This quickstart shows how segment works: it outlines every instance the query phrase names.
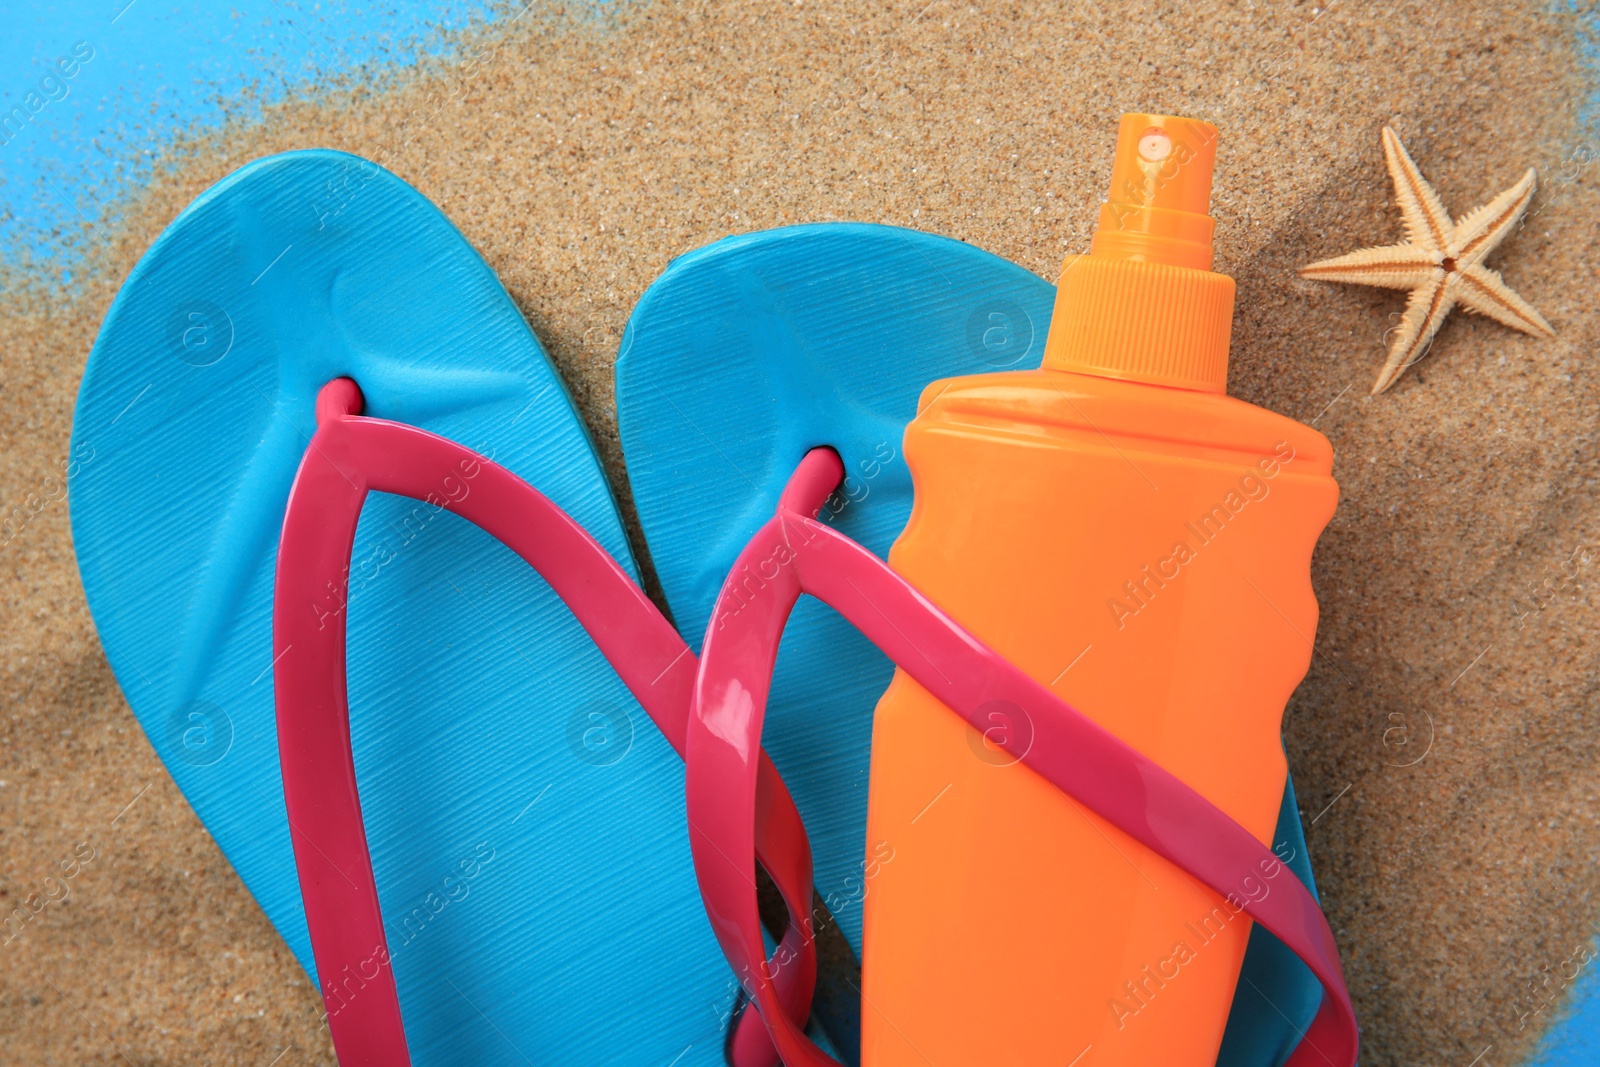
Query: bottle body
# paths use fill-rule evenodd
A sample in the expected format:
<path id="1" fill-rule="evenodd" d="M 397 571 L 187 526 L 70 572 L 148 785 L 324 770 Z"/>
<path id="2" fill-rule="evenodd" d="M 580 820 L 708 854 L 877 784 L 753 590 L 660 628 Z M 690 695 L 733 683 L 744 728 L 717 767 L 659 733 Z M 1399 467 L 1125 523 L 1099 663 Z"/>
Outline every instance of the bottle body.
<path id="1" fill-rule="evenodd" d="M 911 520 L 890 554 L 890 564 L 969 630 L 1100 724 L 1152 757 L 1270 845 L 1287 773 L 1279 733 L 1284 705 L 1309 665 L 1318 610 L 1308 579 L 1311 552 L 1337 501 L 1329 442 L 1310 428 L 1223 395 L 1048 369 L 983 375 L 932 384 L 904 441 L 917 495 Z M 863 1063 L 877 1067 L 927 1063 L 1068 1064 L 1084 1052 L 1083 1065 L 1213 1065 L 1248 937 L 1249 918 L 1057 791 L 993 742 L 1031 731 L 1022 708 L 990 708 L 987 739 L 899 671 L 875 713 L 868 844 L 894 848 L 895 861 L 877 869 L 865 899 Z"/>

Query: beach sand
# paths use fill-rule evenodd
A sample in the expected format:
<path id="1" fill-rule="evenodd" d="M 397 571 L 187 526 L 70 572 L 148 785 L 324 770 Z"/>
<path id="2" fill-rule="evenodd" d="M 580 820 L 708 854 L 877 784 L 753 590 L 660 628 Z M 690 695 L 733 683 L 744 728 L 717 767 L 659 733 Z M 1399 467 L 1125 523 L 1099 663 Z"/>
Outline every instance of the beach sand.
<path id="1" fill-rule="evenodd" d="M 1575 46 L 1585 18 L 1503 3 L 1297 4 L 861 4 L 805 2 L 643 5 L 604 23 L 540 11 L 463 46 L 475 59 L 295 102 L 180 150 L 106 230 L 86 231 L 72 287 L 14 284 L 0 300 L 0 501 L 27 516 L 4 533 L 0 611 L 0 912 L 9 913 L 64 858 L 93 856 L 19 939 L 0 946 L 0 1062 L 38 1064 L 329 1064 L 333 1059 L 314 990 L 162 769 L 122 698 L 85 611 L 60 484 L 77 384 L 100 321 L 131 265 L 185 203 L 239 165 L 269 152 L 323 145 L 377 158 L 436 202 L 497 271 L 569 382 L 631 518 L 613 408 L 612 364 L 629 310 L 673 256 L 731 233 L 833 218 L 907 225 L 965 240 L 1054 279 L 1063 254 L 1087 249 L 1121 111 L 1191 114 L 1221 127 L 1214 198 L 1218 268 L 1238 279 L 1230 392 L 1316 426 L 1334 441 L 1342 502 L 1314 557 L 1313 579 L 1323 612 L 1312 670 L 1287 709 L 1284 727 L 1323 900 L 1341 946 L 1371 1065 L 1514 1063 L 1529 1051 L 1554 1011 L 1564 963 L 1599 930 L 1600 626 L 1590 567 L 1600 563 L 1596 269 L 1600 254 L 1596 147 L 1578 112 L 1592 85 Z M 1404 294 L 1302 281 L 1296 266 L 1400 236 L 1378 137 L 1390 123 L 1458 216 L 1538 168 L 1542 186 L 1527 221 L 1490 262 L 1554 324 L 1556 340 L 1536 340 L 1458 311 L 1424 360 L 1383 397 L 1368 397 Z"/>

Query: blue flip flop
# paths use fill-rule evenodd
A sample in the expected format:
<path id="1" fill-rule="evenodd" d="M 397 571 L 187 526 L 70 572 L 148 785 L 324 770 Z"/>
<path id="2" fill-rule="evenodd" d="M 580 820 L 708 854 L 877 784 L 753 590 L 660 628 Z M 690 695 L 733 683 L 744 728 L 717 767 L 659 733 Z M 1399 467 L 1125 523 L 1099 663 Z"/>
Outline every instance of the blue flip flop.
<path id="1" fill-rule="evenodd" d="M 393 175 L 354 156 L 318 149 L 255 161 L 204 193 L 171 224 L 134 269 L 108 314 L 83 376 L 72 441 L 87 456 L 70 481 L 73 532 L 83 585 L 107 655 L 134 713 L 185 796 L 307 971 L 316 973 L 286 817 L 273 710 L 273 620 L 277 541 L 291 485 L 314 430 L 318 389 L 342 375 L 358 381 L 370 415 L 416 425 L 477 450 L 529 482 L 581 523 L 632 576 L 636 570 L 599 461 L 558 375 L 492 271 L 434 205 Z M 347 585 L 305 610 L 347 613 L 351 742 L 384 928 L 413 1062 L 719 1065 L 737 989 L 702 911 L 683 819 L 683 765 L 550 587 L 504 545 L 443 508 L 374 492 L 359 520 Z"/>
<path id="2" fill-rule="evenodd" d="M 884 558 L 910 515 L 913 487 L 899 448 L 923 387 L 939 378 L 1040 365 L 1055 288 L 1019 266 L 960 242 L 899 228 L 862 224 L 816 224 L 731 237 L 678 258 L 642 297 L 626 329 L 616 370 L 619 427 L 633 495 L 657 575 L 682 636 L 697 649 L 721 585 L 746 541 L 769 517 L 790 474 L 809 449 L 826 444 L 839 451 L 848 477 L 826 510 L 839 530 Z M 763 741 L 797 802 L 814 849 L 816 889 L 859 959 L 872 709 L 893 675 L 893 665 L 842 618 L 809 597 L 801 599 L 782 638 Z M 1322 991 L 1309 969 L 1259 928 L 1253 934 L 1218 1063 L 1230 1067 L 1274 1067 L 1285 1059 L 1319 1007 Z M 1315 891 L 1291 784 L 1286 790 L 1274 850 Z M 850 1045 L 848 1020 L 829 1025 L 837 1047 Z"/>

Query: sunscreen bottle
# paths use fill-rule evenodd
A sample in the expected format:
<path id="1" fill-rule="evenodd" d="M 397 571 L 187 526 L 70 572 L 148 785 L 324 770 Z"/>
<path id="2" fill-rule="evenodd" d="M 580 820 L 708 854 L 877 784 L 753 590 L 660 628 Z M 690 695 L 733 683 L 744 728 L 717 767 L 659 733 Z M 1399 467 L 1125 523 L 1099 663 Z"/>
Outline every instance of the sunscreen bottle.
<path id="1" fill-rule="evenodd" d="M 1338 502 L 1330 443 L 1314 429 L 1224 394 L 1235 282 L 1212 270 L 1210 188 L 1217 133 L 1207 122 L 1133 113 L 1121 120 L 1109 194 L 1089 253 L 1065 260 L 1041 370 L 991 373 L 936 382 L 925 390 L 903 446 L 916 489 L 911 520 L 889 555 L 891 565 L 970 631 L 1113 733 L 1167 768 L 1270 846 L 1288 771 L 1279 733 L 1284 705 L 1310 665 L 1318 611 L 1308 574 L 1312 548 Z M 867 843 L 892 848 L 895 861 L 876 866 L 864 903 L 863 1063 L 871 1067 L 1002 1064 L 1012 1067 L 1210 1067 L 1215 1062 L 1251 926 L 1236 901 L 1221 899 L 1058 792 L 996 743 L 1030 736 L 1028 713 L 996 701 L 981 735 L 900 671 L 876 708 Z M 1263 877 L 1240 894 L 1271 894 L 1275 880 Z"/>

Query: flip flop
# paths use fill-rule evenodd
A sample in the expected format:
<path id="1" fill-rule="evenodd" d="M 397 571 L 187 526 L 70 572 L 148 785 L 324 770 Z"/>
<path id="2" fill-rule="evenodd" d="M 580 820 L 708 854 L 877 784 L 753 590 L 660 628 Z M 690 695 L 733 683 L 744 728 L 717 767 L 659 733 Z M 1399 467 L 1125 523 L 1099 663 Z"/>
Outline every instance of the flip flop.
<path id="1" fill-rule="evenodd" d="M 286 805 L 318 972 L 344 976 L 323 988 L 334 1042 L 343 1063 L 404 1064 L 408 1049 L 364 825 L 350 737 L 345 613 L 322 608 L 327 592 L 347 585 L 353 541 L 364 503 L 373 490 L 410 497 L 462 516 L 504 543 L 548 581 L 676 752 L 684 755 L 697 660 L 631 577 L 573 518 L 515 474 L 457 443 L 407 424 L 364 416 L 360 390 L 350 378 L 337 378 L 322 388 L 317 401 L 317 426 L 291 492 L 279 547 L 274 605 L 274 646 L 283 650 L 275 662 L 277 723 Z M 811 899 L 810 856 L 798 812 L 765 753 L 757 745 L 760 786 L 766 801 L 754 815 L 753 853 L 771 874 L 789 911 L 781 958 L 798 961 L 778 976 L 777 999 L 800 1025 L 807 1019 L 815 970 L 813 945 L 803 938 Z M 729 1034 L 728 1056 L 735 1067 L 766 1067 L 776 1054 L 759 1016 L 746 1014 Z M 728 895 L 755 888 L 754 874 L 738 886 L 718 886 Z"/>
<path id="2" fill-rule="evenodd" d="M 341 1062 L 722 1064 L 738 989 L 710 931 L 690 862 L 678 755 L 696 661 L 632 583 L 637 574 L 598 460 L 559 378 L 495 275 L 437 209 L 393 175 L 360 158 L 320 149 L 273 156 L 244 167 L 202 195 L 156 240 L 116 297 L 88 362 L 76 409 L 72 446 L 93 451 L 70 480 L 73 532 L 83 585 L 111 666 L 150 741 L 204 824 L 323 993 Z M 568 547 L 541 580 L 515 552 L 461 516 L 520 515 Z M 809 904 L 803 836 L 783 838 L 785 795 L 778 782 L 767 866 L 787 897 Z M 341 434 L 359 422 L 362 433 L 402 432 L 411 443 L 378 458 L 344 453 Z M 278 550 L 292 483 L 304 504 Z M 330 476 L 349 491 L 336 507 L 317 495 Z M 605 635 L 627 685 L 584 629 Z"/>
<path id="3" fill-rule="evenodd" d="M 865 224 L 816 224 L 731 237 L 678 258 L 641 298 L 625 333 L 616 372 L 619 426 L 634 499 L 655 568 L 676 623 L 692 646 L 706 633 L 718 593 L 749 539 L 768 521 L 791 475 L 812 446 L 831 445 L 842 458 L 847 476 L 825 508 L 831 526 L 883 558 L 911 514 L 912 486 L 899 446 L 924 385 L 939 378 L 1040 365 L 1055 287 L 1015 265 L 966 244 L 910 230 Z M 762 739 L 797 802 L 813 847 L 817 891 L 858 958 L 868 853 L 865 830 L 872 711 L 894 672 L 892 662 L 838 615 L 814 599 L 802 598 L 782 635 Z M 1274 1067 L 1282 1063 L 1318 1011 L 1322 988 L 1308 969 L 1264 929 L 1254 929 L 1218 1063 L 1228 1067 Z M 1306 886 L 1315 891 L 1291 783 L 1276 832 L 1275 850 Z M 854 1053 L 855 1035 L 847 1018 L 824 1020 L 837 1048 Z M 831 1005 L 825 970 L 817 1011 Z M 766 579 L 734 573 L 752 592 Z"/>

